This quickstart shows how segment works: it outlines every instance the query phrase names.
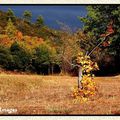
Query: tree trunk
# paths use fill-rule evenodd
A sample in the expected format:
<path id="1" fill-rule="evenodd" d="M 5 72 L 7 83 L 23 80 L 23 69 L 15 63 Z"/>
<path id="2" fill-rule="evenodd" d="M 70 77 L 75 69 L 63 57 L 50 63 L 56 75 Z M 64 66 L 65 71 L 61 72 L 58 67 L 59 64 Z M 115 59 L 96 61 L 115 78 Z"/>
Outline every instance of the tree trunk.
<path id="1" fill-rule="evenodd" d="M 50 65 L 48 65 L 48 75 L 50 75 Z"/>
<path id="2" fill-rule="evenodd" d="M 53 74 L 54 70 L 53 72 L 54 68 L 54 65 L 52 63 L 51 68 L 51 72 L 52 76 Z"/>
<path id="3" fill-rule="evenodd" d="M 78 88 L 82 89 L 82 83 L 81 85 L 82 75 L 82 69 L 81 65 L 78 69 Z"/>

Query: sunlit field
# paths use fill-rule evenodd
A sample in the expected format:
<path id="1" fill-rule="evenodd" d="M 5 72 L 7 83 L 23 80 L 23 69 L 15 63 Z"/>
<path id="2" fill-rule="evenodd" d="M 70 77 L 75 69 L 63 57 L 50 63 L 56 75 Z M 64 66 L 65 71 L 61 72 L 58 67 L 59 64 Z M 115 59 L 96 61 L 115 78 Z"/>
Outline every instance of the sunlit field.
<path id="1" fill-rule="evenodd" d="M 17 109 L 17 112 L 15 113 L 0 112 L 0 114 L 24 114 L 22 115 L 31 114 L 48 114 L 56 114 L 69 115 L 76 114 L 80 114 L 78 115 L 85 114 L 115 114 L 120 114 L 120 76 L 106 77 L 96 77 L 95 80 L 98 90 L 99 91 L 95 97 L 85 103 L 81 103 L 77 101 L 76 102 L 72 96 L 71 97 L 73 87 L 77 84 L 77 77 L 63 76 L 49 76 L 29 75 L 11 75 L 1 74 L 0 77 L 0 107 L 6 109 Z"/>
<path id="2" fill-rule="evenodd" d="M 120 115 L 120 23 L 120 5 L 111 5 L 72 5 L 55 5 L 57 6 L 49 5 L 36 5 L 38 6 L 30 5 L 16 5 L 18 6 L 10 5 L 0 6 L 0 115 Z"/>

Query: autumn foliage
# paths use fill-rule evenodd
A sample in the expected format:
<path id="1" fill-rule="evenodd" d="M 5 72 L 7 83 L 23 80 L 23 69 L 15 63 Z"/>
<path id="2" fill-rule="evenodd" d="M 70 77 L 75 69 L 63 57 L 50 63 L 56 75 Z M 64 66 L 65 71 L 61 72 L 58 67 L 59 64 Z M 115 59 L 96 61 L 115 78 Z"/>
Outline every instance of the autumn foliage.
<path id="1" fill-rule="evenodd" d="M 12 19 L 9 19 L 6 28 L 5 26 L 4 34 L 0 34 L 0 42 L 1 50 L 0 65 L 1 65 L 0 67 L 4 68 L 8 70 L 30 72 L 32 72 L 44 74 L 48 74 L 53 73 L 54 69 L 54 66 L 57 65 L 56 60 L 56 49 L 46 41 L 43 38 L 34 36 L 24 35 L 23 34 L 21 31 L 17 30 L 17 29 L 11 20 Z M 6 55 L 7 52 L 7 57 Z M 4 60 L 5 59 L 7 60 Z"/>
<path id="2" fill-rule="evenodd" d="M 73 91 L 73 97 L 76 99 L 82 101 L 80 102 L 84 102 L 86 101 L 92 96 L 96 94 L 96 89 L 97 91 L 96 86 L 94 80 L 94 74 L 92 72 L 93 70 L 97 70 L 99 69 L 97 63 L 92 61 L 89 56 L 85 55 L 81 52 L 78 54 L 77 60 L 77 64 L 81 66 L 82 71 L 83 75 L 82 76 L 82 80 L 81 82 L 82 88 L 75 87 Z"/>
<path id="3" fill-rule="evenodd" d="M 107 27 L 106 33 L 105 34 L 101 34 L 100 37 L 105 37 L 109 36 L 109 35 L 114 33 L 113 25 L 113 21 L 110 21 L 110 22 Z"/>
<path id="4" fill-rule="evenodd" d="M 80 67 L 82 70 L 82 74 L 83 72 L 82 77 L 81 84 L 82 88 L 75 87 L 73 94 L 73 96 L 81 101 L 87 101 L 87 98 L 88 100 L 91 96 L 95 95 L 96 91 L 96 88 L 94 80 L 93 81 L 94 74 L 92 74 L 92 71 L 95 70 L 99 70 L 99 68 L 96 62 L 93 62 L 90 58 L 90 56 L 86 55 L 85 55 L 81 52 L 80 52 L 77 57 L 77 63 Z M 107 37 L 112 34 L 114 33 L 113 26 L 113 21 L 110 21 L 110 22 L 107 27 L 106 33 L 101 35 L 100 36 L 100 37 L 104 37 L 102 42 L 101 44 L 105 47 L 109 46 L 110 45 L 110 41 L 106 40 L 106 36 Z M 95 48 L 98 47 L 97 45 Z"/>

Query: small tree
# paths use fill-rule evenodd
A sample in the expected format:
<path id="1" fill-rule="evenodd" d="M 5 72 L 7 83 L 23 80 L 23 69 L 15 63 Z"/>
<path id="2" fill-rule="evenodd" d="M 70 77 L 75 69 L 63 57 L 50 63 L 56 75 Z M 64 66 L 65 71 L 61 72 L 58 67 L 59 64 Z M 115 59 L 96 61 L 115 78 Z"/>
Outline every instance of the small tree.
<path id="1" fill-rule="evenodd" d="M 78 86 L 76 89 L 75 87 L 74 94 L 73 96 L 76 98 L 79 98 L 81 101 L 81 99 L 86 101 L 90 96 L 95 94 L 96 91 L 95 82 L 94 82 L 92 77 L 95 75 L 92 74 L 92 70 L 97 69 L 98 69 L 97 63 L 96 63 L 92 61 L 91 62 L 90 56 L 94 51 L 97 48 L 104 42 L 107 40 L 108 36 L 109 36 L 114 33 L 113 27 L 113 23 L 110 22 L 107 27 L 108 27 L 105 33 L 105 34 L 100 35 L 101 38 L 101 36 L 103 37 L 102 41 L 97 44 L 89 53 L 87 52 L 85 56 L 81 51 L 77 57 L 77 65 L 75 65 L 79 68 L 78 73 L 79 71 L 78 78 Z"/>
<path id="2" fill-rule="evenodd" d="M 77 57 L 77 65 L 76 65 L 78 68 L 78 86 L 74 88 L 73 97 L 77 98 L 78 99 L 81 101 L 87 101 L 85 100 L 89 99 L 90 96 L 95 95 L 96 91 L 96 86 L 94 80 L 93 81 L 94 74 L 92 74 L 93 69 L 94 70 L 98 70 L 98 68 L 97 63 L 93 62 L 88 55 L 84 55 L 83 52 L 80 52 Z"/>
<path id="3" fill-rule="evenodd" d="M 7 23 L 7 26 L 5 28 L 5 34 L 9 36 L 10 38 L 15 37 L 17 29 L 16 28 L 13 24 L 11 19 L 10 17 Z"/>
<path id="4" fill-rule="evenodd" d="M 54 70 L 54 66 L 57 65 L 61 64 L 60 63 L 57 56 L 57 52 L 55 48 L 53 47 L 49 47 L 49 52 L 50 64 L 51 74 L 53 74 Z"/>
<path id="5" fill-rule="evenodd" d="M 80 50 L 80 47 L 78 43 L 77 44 L 78 40 L 75 34 L 73 33 L 72 32 L 70 28 L 68 27 L 70 26 L 68 26 L 63 23 L 59 22 L 61 29 L 62 30 L 58 33 L 59 35 L 59 39 L 60 43 L 59 41 L 59 46 L 57 46 L 57 49 L 60 57 L 61 65 L 60 63 L 61 67 L 61 73 L 65 74 L 66 73 L 70 73 L 71 71 L 71 65 L 68 63 L 72 63 L 74 59 Z"/>
<path id="6" fill-rule="evenodd" d="M 9 20 L 9 18 L 13 21 L 15 21 L 15 15 L 12 9 L 8 9 L 7 14 Z"/>
<path id="7" fill-rule="evenodd" d="M 29 24 L 30 22 L 32 17 L 32 13 L 30 11 L 26 10 L 25 10 L 23 14 L 24 21 L 28 22 Z"/>
<path id="8" fill-rule="evenodd" d="M 44 18 L 42 16 L 38 16 L 38 19 L 37 17 L 35 25 L 40 28 L 41 27 L 44 25 Z"/>

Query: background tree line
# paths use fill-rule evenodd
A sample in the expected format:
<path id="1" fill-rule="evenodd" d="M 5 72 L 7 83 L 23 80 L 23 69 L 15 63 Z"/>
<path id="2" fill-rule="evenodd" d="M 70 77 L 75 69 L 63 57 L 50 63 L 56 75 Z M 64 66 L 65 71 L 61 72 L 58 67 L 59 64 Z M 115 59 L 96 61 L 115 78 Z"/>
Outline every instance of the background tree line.
<path id="1" fill-rule="evenodd" d="M 77 73 L 77 68 L 70 65 L 70 63 L 75 63 L 77 54 L 81 51 L 86 55 L 86 51 L 91 51 L 102 39 L 100 35 L 105 33 L 109 22 L 113 21 L 114 34 L 108 38 L 107 42 L 103 44 L 98 48 L 94 52 L 90 57 L 99 64 L 100 70 L 95 73 L 101 75 L 106 75 L 115 74 L 120 72 L 120 24 L 119 26 L 120 18 L 120 5 L 93 5 L 91 6 L 87 6 L 88 13 L 85 18 L 78 17 L 84 23 L 84 27 L 73 32 L 71 30 L 68 26 L 61 23 L 61 30 L 55 30 L 48 27 L 44 24 L 44 19 L 41 15 L 37 18 L 35 23 L 31 23 L 32 13 L 29 11 L 25 11 L 23 14 L 23 18 L 17 18 L 12 10 L 10 9 L 6 12 L 0 11 L 0 63 L 1 67 L 10 70 L 26 71 L 33 72 L 40 74 L 66 73 L 75 74 Z M 19 32 L 19 34 L 15 34 Z"/>

